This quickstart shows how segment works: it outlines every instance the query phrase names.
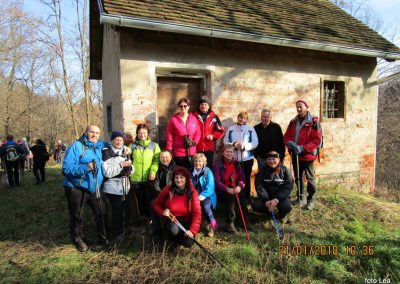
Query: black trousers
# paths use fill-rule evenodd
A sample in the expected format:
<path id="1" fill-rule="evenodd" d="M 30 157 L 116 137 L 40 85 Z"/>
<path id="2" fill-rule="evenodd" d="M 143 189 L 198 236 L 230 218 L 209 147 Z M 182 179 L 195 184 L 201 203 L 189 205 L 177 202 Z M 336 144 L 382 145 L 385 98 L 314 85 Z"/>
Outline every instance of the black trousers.
<path id="1" fill-rule="evenodd" d="M 19 185 L 20 183 L 20 175 L 19 171 L 20 165 L 20 161 L 18 160 L 14 161 L 5 161 L 5 164 L 8 182 L 9 186 Z"/>
<path id="2" fill-rule="evenodd" d="M 251 176 L 252 168 L 254 163 L 254 159 L 251 159 L 251 160 L 240 162 L 241 165 L 243 169 L 245 176 L 245 187 L 244 189 L 247 200 L 250 200 L 251 182 Z"/>
<path id="3" fill-rule="evenodd" d="M 205 156 L 207 160 L 207 165 L 210 169 L 211 168 L 213 167 L 214 157 L 214 151 L 203 151 L 205 152 L 200 152 L 198 153 L 203 153 Z"/>
<path id="4" fill-rule="evenodd" d="M 182 245 L 186 247 L 190 247 L 194 244 L 194 240 L 191 238 L 186 236 L 185 234 L 176 224 L 169 221 L 166 221 L 165 227 L 166 233 L 168 240 L 179 245 Z M 191 223 L 183 221 L 179 221 L 183 226 L 185 229 L 189 229 Z"/>
<path id="5" fill-rule="evenodd" d="M 45 162 L 34 162 L 33 167 L 33 173 L 38 183 L 46 181 L 45 180 Z M 40 175 L 39 177 L 39 173 L 40 171 Z"/>
<path id="6" fill-rule="evenodd" d="M 232 194 L 225 192 L 221 192 L 219 196 L 224 203 L 225 201 L 226 219 L 227 223 L 234 223 L 236 216 L 235 210 L 236 196 Z M 247 205 L 247 200 L 245 192 L 242 190 L 238 195 L 241 207 L 244 217 L 245 218 L 247 218 L 248 214 Z"/>
<path id="7" fill-rule="evenodd" d="M 182 157 L 174 157 L 175 164 L 178 166 L 186 168 L 189 170 L 192 168 L 192 164 L 193 156 L 184 156 Z"/>
<path id="8" fill-rule="evenodd" d="M 126 205 L 124 201 L 122 201 L 123 196 L 112 194 L 106 193 L 106 195 L 110 203 L 112 208 L 111 227 L 112 236 L 115 237 L 122 234 L 124 231 L 124 209 Z"/>
<path id="9" fill-rule="evenodd" d="M 133 188 L 132 188 L 136 196 L 138 204 L 139 213 L 141 217 L 151 217 L 152 203 L 152 202 L 157 196 L 159 192 L 154 189 L 150 182 L 146 182 L 142 183 L 134 183 L 132 184 Z"/>
<path id="10" fill-rule="evenodd" d="M 285 199 L 280 201 L 277 206 L 278 212 L 278 217 L 280 218 L 284 218 L 292 209 L 291 203 L 289 199 Z M 254 199 L 251 205 L 253 210 L 256 212 L 270 214 L 267 207 L 266 208 L 265 203 L 266 201 L 260 198 L 255 198 L 257 199 Z M 271 200 L 274 198 L 276 197 L 272 197 Z"/>
<path id="11" fill-rule="evenodd" d="M 70 220 L 70 233 L 72 241 L 76 243 L 83 240 L 84 236 L 83 229 L 83 213 L 84 205 L 88 204 L 92 211 L 95 217 L 96 225 L 98 236 L 100 241 L 106 240 L 105 224 L 103 221 L 105 220 L 105 216 L 102 216 L 96 197 L 96 194 L 76 188 L 64 187 L 64 189 L 68 203 L 68 207 Z M 102 202 L 103 212 L 105 212 L 104 202 Z"/>
<path id="12" fill-rule="evenodd" d="M 309 200 L 313 199 L 314 195 L 316 192 L 316 185 L 314 177 L 314 166 L 313 168 L 314 161 L 299 161 L 299 178 L 297 175 L 297 160 L 295 155 L 292 155 L 292 160 L 294 172 L 296 186 L 299 187 L 299 183 L 300 185 L 300 191 L 299 188 L 298 188 L 297 193 L 297 197 L 299 198 L 303 196 L 304 192 L 304 187 L 303 176 L 305 172 L 305 174 L 307 182 L 307 190 L 308 194 L 307 196 L 307 200 Z M 299 194 L 299 190 L 300 192 L 300 197 Z"/>

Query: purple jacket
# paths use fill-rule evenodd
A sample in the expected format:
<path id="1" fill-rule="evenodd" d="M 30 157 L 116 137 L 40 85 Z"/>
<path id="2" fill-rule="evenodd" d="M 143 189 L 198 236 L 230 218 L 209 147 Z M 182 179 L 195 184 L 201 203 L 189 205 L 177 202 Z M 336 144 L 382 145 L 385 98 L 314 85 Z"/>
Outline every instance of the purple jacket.
<path id="1" fill-rule="evenodd" d="M 222 158 L 215 161 L 213 166 L 213 170 L 215 182 L 216 191 L 218 191 L 227 192 L 228 186 L 226 186 L 224 182 L 226 173 L 226 169 Z M 244 189 L 245 185 L 245 176 L 242 167 L 241 167 L 239 162 L 235 161 L 234 162 L 236 171 L 238 176 L 238 180 L 236 181 L 236 185 L 237 185 L 242 189 Z"/>

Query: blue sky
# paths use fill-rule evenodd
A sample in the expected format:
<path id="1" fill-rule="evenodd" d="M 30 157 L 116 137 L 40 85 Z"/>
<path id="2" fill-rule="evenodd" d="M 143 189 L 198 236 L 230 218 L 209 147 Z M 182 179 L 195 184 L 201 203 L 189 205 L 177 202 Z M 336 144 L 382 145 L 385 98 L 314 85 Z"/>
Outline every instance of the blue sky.
<path id="1" fill-rule="evenodd" d="M 400 26 L 400 0 L 365 0 L 367 5 L 373 9 L 381 18 L 385 23 L 389 23 Z M 71 0 L 61 0 L 62 6 L 64 9 L 63 14 L 64 20 L 70 23 L 76 18 L 74 8 Z M 24 0 L 24 6 L 30 11 L 38 15 L 46 16 L 46 14 L 43 8 L 43 4 L 40 3 L 39 0 Z M 90 1 L 86 0 L 84 1 Z"/>
<path id="2" fill-rule="evenodd" d="M 366 0 L 367 4 L 374 10 L 378 13 L 379 16 L 386 22 L 391 22 L 389 23 L 400 25 L 400 0 Z"/>

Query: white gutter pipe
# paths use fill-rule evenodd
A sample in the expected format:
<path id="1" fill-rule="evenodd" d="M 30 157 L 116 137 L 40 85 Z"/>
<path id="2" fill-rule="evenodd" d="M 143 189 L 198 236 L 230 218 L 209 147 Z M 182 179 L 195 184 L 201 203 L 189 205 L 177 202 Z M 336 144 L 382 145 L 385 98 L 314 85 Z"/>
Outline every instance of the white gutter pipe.
<path id="1" fill-rule="evenodd" d="M 248 33 L 231 31 L 200 27 L 181 24 L 168 23 L 155 20 L 147 20 L 139 18 L 111 15 L 104 13 L 101 3 L 98 1 L 100 12 L 100 23 L 123 27 L 127 27 L 141 29 L 168 32 L 194 35 L 218 38 L 267 44 L 281 46 L 314 50 L 321 51 L 353 55 L 369 57 L 382 58 L 388 61 L 400 60 L 400 53 L 385 52 L 374 50 L 347 47 L 330 44 L 314 42 L 303 41 Z"/>

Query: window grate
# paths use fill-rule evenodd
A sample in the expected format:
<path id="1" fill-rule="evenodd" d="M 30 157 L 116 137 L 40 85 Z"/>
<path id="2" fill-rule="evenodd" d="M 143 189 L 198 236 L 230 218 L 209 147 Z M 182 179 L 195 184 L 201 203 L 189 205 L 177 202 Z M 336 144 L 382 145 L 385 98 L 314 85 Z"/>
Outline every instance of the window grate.
<path id="1" fill-rule="evenodd" d="M 326 81 L 324 82 L 323 105 L 323 118 L 344 118 L 344 82 L 332 81 Z"/>

